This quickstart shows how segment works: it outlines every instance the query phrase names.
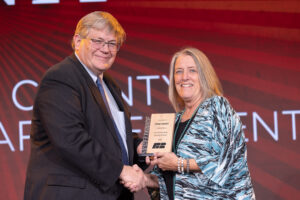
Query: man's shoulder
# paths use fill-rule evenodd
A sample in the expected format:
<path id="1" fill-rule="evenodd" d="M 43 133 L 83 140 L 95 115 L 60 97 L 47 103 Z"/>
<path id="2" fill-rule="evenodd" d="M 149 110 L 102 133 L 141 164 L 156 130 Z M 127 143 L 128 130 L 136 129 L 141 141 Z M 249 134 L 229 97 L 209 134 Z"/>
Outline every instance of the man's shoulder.
<path id="1" fill-rule="evenodd" d="M 76 63 L 72 55 L 65 57 L 64 59 L 52 66 L 48 69 L 46 73 L 62 73 L 67 71 L 71 71 L 75 69 L 73 68 L 76 67 Z"/>
<path id="2" fill-rule="evenodd" d="M 74 75 L 78 69 L 75 58 L 74 59 L 72 55 L 65 57 L 63 60 L 50 67 L 45 73 L 42 79 L 49 78 L 54 78 L 65 79 L 70 76 L 74 76 Z"/>

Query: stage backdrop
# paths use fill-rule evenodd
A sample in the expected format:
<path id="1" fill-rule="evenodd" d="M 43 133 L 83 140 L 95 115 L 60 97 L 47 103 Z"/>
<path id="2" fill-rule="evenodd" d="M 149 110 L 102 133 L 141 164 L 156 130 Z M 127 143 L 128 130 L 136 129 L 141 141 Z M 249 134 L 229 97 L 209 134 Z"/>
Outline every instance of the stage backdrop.
<path id="1" fill-rule="evenodd" d="M 112 0 L 101 1 L 93 0 L 0 0 L 0 97 L 0 199 L 17 200 L 22 199 L 26 167 L 30 152 L 29 135 L 33 101 L 40 78 L 48 68 L 73 52 L 70 43 L 77 21 L 84 15 L 92 11 L 101 10 L 110 12 L 119 20 L 127 33 L 127 39 L 110 71 L 123 90 L 123 96 L 130 107 L 132 115 L 133 130 L 142 136 L 145 116 L 158 112 L 174 112 L 167 98 L 168 74 L 170 58 L 174 52 L 185 46 L 193 46 L 200 49 L 209 57 L 221 80 L 225 91 L 225 95 L 239 114 L 243 123 L 248 147 L 248 163 L 257 199 L 300 199 L 300 46 L 300 1 L 279 0 L 219 1 L 202 1 Z M 137 199 L 147 199 L 147 194 L 143 191 L 137 195 Z"/>

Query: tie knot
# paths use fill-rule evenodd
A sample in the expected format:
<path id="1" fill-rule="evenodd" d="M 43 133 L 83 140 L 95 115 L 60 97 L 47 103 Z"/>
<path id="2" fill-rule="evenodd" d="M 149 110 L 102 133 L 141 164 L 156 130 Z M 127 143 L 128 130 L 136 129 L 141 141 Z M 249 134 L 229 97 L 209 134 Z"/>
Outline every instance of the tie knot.
<path id="1" fill-rule="evenodd" d="M 99 84 L 102 85 L 102 83 L 100 79 L 101 78 L 97 78 L 96 83 L 98 86 Z"/>
<path id="2" fill-rule="evenodd" d="M 97 78 L 96 83 L 97 87 L 98 87 L 102 95 L 105 94 L 104 89 L 103 83 L 101 79 L 99 78 Z"/>

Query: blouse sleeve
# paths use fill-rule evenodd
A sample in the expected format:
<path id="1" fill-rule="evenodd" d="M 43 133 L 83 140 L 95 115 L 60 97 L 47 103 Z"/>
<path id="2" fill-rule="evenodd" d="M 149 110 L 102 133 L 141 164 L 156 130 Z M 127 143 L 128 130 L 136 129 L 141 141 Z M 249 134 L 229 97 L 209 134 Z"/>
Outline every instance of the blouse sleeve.
<path id="1" fill-rule="evenodd" d="M 216 97 L 212 104 L 213 123 L 212 132 L 212 138 L 211 149 L 207 151 L 207 155 L 197 158 L 196 161 L 203 174 L 210 180 L 216 183 L 222 187 L 227 181 L 231 172 L 240 166 L 243 166 L 246 161 L 246 148 L 242 126 L 241 122 L 239 117 L 230 105 L 228 101 L 223 97 Z"/>
<path id="2" fill-rule="evenodd" d="M 167 190 L 165 182 L 163 177 L 160 172 L 158 167 L 156 166 L 155 166 L 150 173 L 157 176 L 158 178 L 159 189 L 160 197 L 161 200 L 168 199 L 167 196 Z"/>

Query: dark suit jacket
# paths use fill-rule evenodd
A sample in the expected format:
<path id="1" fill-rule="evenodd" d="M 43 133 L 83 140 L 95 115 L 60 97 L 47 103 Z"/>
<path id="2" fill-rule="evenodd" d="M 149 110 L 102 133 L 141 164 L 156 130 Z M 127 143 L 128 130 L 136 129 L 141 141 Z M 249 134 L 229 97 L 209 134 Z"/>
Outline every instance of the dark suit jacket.
<path id="1" fill-rule="evenodd" d="M 118 179 L 123 167 L 121 150 L 112 120 L 109 115 L 97 87 L 89 75 L 78 60 L 74 54 L 49 69 L 44 76 L 39 86 L 34 105 L 31 132 L 31 151 L 30 160 L 28 166 L 24 196 L 24 200 L 49 199 L 57 200 L 80 199 L 88 200 L 131 199 L 133 195 L 120 184 Z M 128 110 L 121 96 L 120 89 L 112 79 L 106 74 L 104 74 L 104 80 L 109 88 L 119 107 L 119 109 L 125 113 L 125 120 L 129 158 L 130 165 L 133 163 L 135 154 L 133 140 L 131 124 Z"/>

